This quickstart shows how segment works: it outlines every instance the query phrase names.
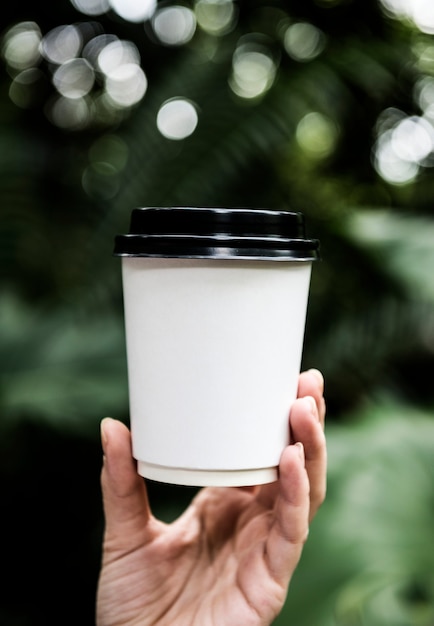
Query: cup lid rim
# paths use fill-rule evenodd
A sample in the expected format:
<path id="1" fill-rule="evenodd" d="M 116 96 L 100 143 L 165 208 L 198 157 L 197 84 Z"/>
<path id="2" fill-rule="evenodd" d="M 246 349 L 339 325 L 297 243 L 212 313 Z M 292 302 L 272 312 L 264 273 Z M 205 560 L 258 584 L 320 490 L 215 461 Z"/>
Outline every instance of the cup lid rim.
<path id="1" fill-rule="evenodd" d="M 203 258 L 263 258 L 298 260 L 316 260 L 319 256 L 319 240 L 306 237 L 304 216 L 301 212 L 295 211 L 240 207 L 143 207 L 132 210 L 129 233 L 115 236 L 114 256 L 145 256 Z"/>

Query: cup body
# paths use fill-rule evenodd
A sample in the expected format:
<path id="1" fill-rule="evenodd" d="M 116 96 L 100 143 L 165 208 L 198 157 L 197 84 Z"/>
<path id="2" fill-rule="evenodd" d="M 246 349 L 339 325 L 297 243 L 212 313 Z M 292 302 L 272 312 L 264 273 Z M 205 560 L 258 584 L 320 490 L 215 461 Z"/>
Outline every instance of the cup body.
<path id="1" fill-rule="evenodd" d="M 160 235 L 161 225 L 166 223 L 158 212 L 151 234 L 121 236 L 114 253 L 122 257 L 122 267 L 132 443 L 139 474 L 147 478 L 169 483 L 202 486 L 242 486 L 276 481 L 280 455 L 289 441 L 289 411 L 296 397 L 301 362 L 312 261 L 316 259 L 317 240 L 276 238 L 274 224 L 261 243 L 253 221 L 246 238 L 238 231 L 233 241 L 229 235 L 231 213 L 217 216 L 223 223 L 224 234 L 213 235 L 196 233 L 187 239 L 179 230 L 187 226 L 178 220 L 172 227 L 176 234 Z M 200 217 L 189 226 L 189 230 L 207 228 L 208 212 L 187 214 L 186 219 Z M 149 219 L 149 214 L 136 214 L 134 220 Z M 236 220 L 245 219 L 234 210 Z"/>

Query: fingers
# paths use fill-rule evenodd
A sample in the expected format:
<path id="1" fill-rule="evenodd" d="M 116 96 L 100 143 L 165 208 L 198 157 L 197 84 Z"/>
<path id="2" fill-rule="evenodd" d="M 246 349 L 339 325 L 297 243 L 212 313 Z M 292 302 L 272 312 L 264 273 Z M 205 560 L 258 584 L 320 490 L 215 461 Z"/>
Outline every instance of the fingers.
<path id="1" fill-rule="evenodd" d="M 300 374 L 298 388 L 298 397 L 310 396 L 314 398 L 317 406 L 319 421 L 324 429 L 324 425 L 326 408 L 323 395 L 324 391 L 324 380 L 321 372 L 315 369 L 311 369 Z"/>
<path id="2" fill-rule="evenodd" d="M 282 454 L 280 465 L 279 489 L 274 512 L 275 517 L 266 542 L 265 558 L 271 575 L 279 584 L 286 585 L 297 565 L 308 533 L 309 515 L 309 482 L 304 461 L 303 446 L 299 443 L 287 447 Z"/>
<path id="3" fill-rule="evenodd" d="M 321 373 L 316 370 L 310 370 L 299 375 L 298 397 L 291 407 L 290 418 L 291 439 L 295 444 L 286 447 L 282 455 L 279 468 L 279 481 L 271 485 L 264 485 L 258 492 L 257 499 L 262 506 L 272 509 L 274 504 L 274 521 L 267 539 L 265 557 L 270 573 L 279 584 L 287 584 L 299 560 L 308 532 L 309 524 L 325 497 L 326 485 L 326 445 L 324 432 L 325 404 L 323 396 L 324 382 Z"/>
<path id="4" fill-rule="evenodd" d="M 290 414 L 290 421 L 291 439 L 295 442 L 300 442 L 304 445 L 306 468 L 310 485 L 310 519 L 312 519 L 325 498 L 326 488 L 326 473 L 327 463 L 326 444 L 324 432 L 320 414 L 318 410 L 318 403 L 313 396 L 306 396 L 296 400 L 292 406 Z"/>
<path id="5" fill-rule="evenodd" d="M 101 482 L 106 525 L 106 538 L 114 537 L 127 540 L 138 533 L 142 534 L 145 526 L 151 515 L 144 480 L 137 474 L 135 462 L 132 457 L 130 432 L 124 424 L 111 418 L 105 418 L 101 423 L 101 437 L 104 454 L 104 461 L 101 476 Z"/>
<path id="6" fill-rule="evenodd" d="M 326 488 L 326 443 L 323 431 L 324 427 L 326 406 L 323 396 L 324 386 L 324 380 L 322 374 L 318 370 L 312 369 L 300 374 L 298 388 L 298 398 L 291 407 L 290 418 L 290 443 L 300 442 L 303 444 L 306 458 L 306 467 L 310 483 L 311 501 L 311 520 L 324 499 Z M 264 508 L 271 508 L 277 496 L 278 488 L 278 482 L 261 486 L 258 492 L 257 499 Z"/>

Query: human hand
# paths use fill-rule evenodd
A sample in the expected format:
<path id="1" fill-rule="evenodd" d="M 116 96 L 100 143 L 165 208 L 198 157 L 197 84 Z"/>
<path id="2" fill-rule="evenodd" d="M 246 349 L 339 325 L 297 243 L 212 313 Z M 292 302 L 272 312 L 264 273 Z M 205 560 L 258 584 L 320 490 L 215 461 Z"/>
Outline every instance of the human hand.
<path id="1" fill-rule="evenodd" d="M 326 481 L 326 449 L 324 431 L 325 408 L 322 376 L 317 370 L 310 370 L 300 375 L 297 399 L 290 410 L 291 445 L 287 446 L 281 456 L 278 482 L 250 488 L 203 488 L 184 513 L 172 524 L 162 523 L 151 514 L 145 482 L 137 473 L 136 464 L 132 457 L 130 433 L 124 423 L 108 418 L 101 425 L 104 460 L 101 478 L 106 523 L 103 548 L 103 557 L 97 593 L 97 626 L 269 626 L 283 607 L 291 577 L 299 561 L 311 520 L 325 497 Z"/>

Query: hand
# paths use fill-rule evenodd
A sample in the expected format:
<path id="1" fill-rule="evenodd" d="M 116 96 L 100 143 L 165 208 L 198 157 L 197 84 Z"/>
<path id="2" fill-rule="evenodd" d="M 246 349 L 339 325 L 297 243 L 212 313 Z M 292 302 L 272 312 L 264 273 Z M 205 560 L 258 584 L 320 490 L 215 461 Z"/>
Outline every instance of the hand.
<path id="1" fill-rule="evenodd" d="M 103 558 L 97 594 L 97 626 L 268 626 L 282 609 L 291 577 L 299 561 L 308 532 L 308 526 L 325 496 L 326 472 L 326 450 L 324 432 L 325 405 L 323 397 L 323 378 L 316 369 L 300 374 L 298 396 L 290 411 L 291 443 L 281 455 L 278 482 L 251 488 L 203 488 L 181 517 L 169 525 L 154 518 L 150 509 L 144 480 L 137 474 L 135 462 L 132 458 L 130 432 L 121 422 L 107 418 L 102 423 L 102 443 L 105 457 L 101 477 L 106 525 L 103 548 Z"/>

